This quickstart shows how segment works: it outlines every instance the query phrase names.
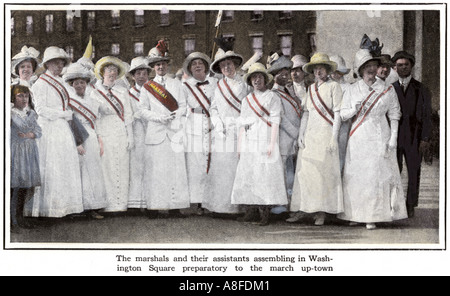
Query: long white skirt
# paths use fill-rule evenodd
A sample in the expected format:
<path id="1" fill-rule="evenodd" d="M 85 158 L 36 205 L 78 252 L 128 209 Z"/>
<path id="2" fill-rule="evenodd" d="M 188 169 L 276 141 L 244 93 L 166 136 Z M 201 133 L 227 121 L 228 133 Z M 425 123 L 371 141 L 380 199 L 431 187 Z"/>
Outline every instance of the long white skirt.
<path id="1" fill-rule="evenodd" d="M 134 148 L 130 152 L 130 184 L 129 193 L 128 208 L 146 208 L 146 203 L 143 191 L 144 179 L 144 160 L 143 162 L 145 147 L 145 129 L 144 125 L 141 120 L 137 119 L 133 123 Z"/>
<path id="2" fill-rule="evenodd" d="M 203 202 L 203 207 L 211 212 L 231 214 L 240 212 L 240 206 L 231 203 L 231 196 L 239 159 L 236 149 L 236 135 L 233 133 L 225 137 L 216 135 L 214 139 L 214 151 L 211 157 L 210 182 L 209 193 Z"/>
<path id="3" fill-rule="evenodd" d="M 85 210 L 93 210 L 105 208 L 107 205 L 106 192 L 100 154 L 100 147 L 98 142 L 97 135 L 93 129 L 88 125 L 84 125 L 89 134 L 89 137 L 83 145 L 86 151 L 85 155 L 79 155 L 81 173 L 83 197 L 83 205 Z"/>
<path id="4" fill-rule="evenodd" d="M 148 210 L 165 210 L 189 208 L 190 204 L 188 181 L 186 167 L 185 156 L 184 151 L 177 152 L 173 151 L 170 140 L 167 137 L 162 143 L 155 145 L 145 145 L 145 166 L 143 187 L 144 191 L 144 196 Z"/>
<path id="5" fill-rule="evenodd" d="M 210 193 L 208 192 L 210 180 L 210 176 L 207 172 L 208 162 L 208 135 L 190 135 L 188 134 L 186 138 L 187 149 L 186 156 L 186 163 L 188 178 L 190 197 L 190 203 L 202 203 L 206 199 L 206 195 Z"/>
<path id="6" fill-rule="evenodd" d="M 125 126 L 122 126 L 122 128 L 116 131 L 101 132 L 104 146 L 104 154 L 102 157 L 102 168 L 105 182 L 108 204 L 104 211 L 109 212 L 126 211 L 128 206 L 129 176 L 129 152 L 127 148 L 128 144 L 127 136 Z M 102 119 L 103 121 L 102 126 L 104 127 L 117 125 L 118 124 L 110 121 L 121 120 L 116 116 L 107 116 Z"/>
<path id="7" fill-rule="evenodd" d="M 231 198 L 232 204 L 247 205 L 283 205 L 288 203 L 284 175 L 284 169 L 281 157 L 278 144 L 270 157 L 267 154 L 267 143 L 263 143 L 254 141 L 250 141 L 246 138 L 242 143 L 240 156 Z"/>
<path id="8" fill-rule="evenodd" d="M 67 121 L 60 119 L 49 121 L 44 118 L 39 118 L 38 123 L 42 129 L 42 137 L 37 140 L 40 157 L 40 164 L 41 186 L 36 188 L 33 198 L 29 200 L 25 207 L 25 215 L 36 217 L 42 216 L 59 218 L 71 214 L 83 212 L 82 187 L 80 169 L 77 149 L 76 149 L 74 137 Z"/>

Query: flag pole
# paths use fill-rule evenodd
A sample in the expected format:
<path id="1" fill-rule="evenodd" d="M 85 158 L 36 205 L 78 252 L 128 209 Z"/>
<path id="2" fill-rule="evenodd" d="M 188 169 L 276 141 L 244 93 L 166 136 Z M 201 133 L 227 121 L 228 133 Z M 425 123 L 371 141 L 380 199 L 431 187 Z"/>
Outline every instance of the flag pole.
<path id="1" fill-rule="evenodd" d="M 216 20 L 215 26 L 216 28 L 215 39 L 218 38 L 222 16 L 222 10 L 219 10 L 218 13 Z M 211 54 L 211 59 L 215 58 L 214 57 L 215 52 L 216 48 L 216 43 L 213 39 L 213 46 Z"/>

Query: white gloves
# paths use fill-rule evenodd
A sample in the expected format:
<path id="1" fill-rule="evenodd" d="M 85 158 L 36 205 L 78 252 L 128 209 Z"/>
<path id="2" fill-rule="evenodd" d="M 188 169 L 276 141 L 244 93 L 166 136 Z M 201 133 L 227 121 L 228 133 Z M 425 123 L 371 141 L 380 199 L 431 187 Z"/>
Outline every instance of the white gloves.
<path id="1" fill-rule="evenodd" d="M 397 146 L 398 130 L 399 121 L 397 120 L 391 120 L 390 124 L 391 126 L 391 135 L 386 147 L 385 157 L 389 157 L 390 154 L 396 151 Z"/>
<path id="2" fill-rule="evenodd" d="M 67 121 L 69 121 L 73 119 L 73 111 L 69 110 L 65 110 L 67 111 L 63 111 L 63 113 L 61 117 Z"/>
<path id="3" fill-rule="evenodd" d="M 332 135 L 331 139 L 327 147 L 327 151 L 331 153 L 333 153 L 338 150 L 338 142 L 339 132 L 341 124 L 341 120 L 340 113 L 339 111 L 335 111 L 334 114 L 333 128 Z"/>

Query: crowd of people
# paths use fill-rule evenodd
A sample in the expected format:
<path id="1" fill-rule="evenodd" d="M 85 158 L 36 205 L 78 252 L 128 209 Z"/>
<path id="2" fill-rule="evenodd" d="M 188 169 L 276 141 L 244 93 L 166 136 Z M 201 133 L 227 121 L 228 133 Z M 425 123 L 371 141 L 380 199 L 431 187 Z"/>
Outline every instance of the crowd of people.
<path id="1" fill-rule="evenodd" d="M 431 135 L 431 98 L 426 88 L 411 76 L 416 58 L 403 50 L 392 56 L 382 53 L 378 39 L 372 41 L 366 34 L 355 54 L 353 71 L 347 67 L 343 58 L 318 52 L 307 58 L 300 54 L 289 58 L 278 52 L 271 53 L 266 63 L 261 63 L 257 54 L 245 62 L 243 57 L 233 51 L 233 38 L 217 38 L 218 49 L 213 59 L 200 52 L 189 53 L 179 73 L 169 73 L 171 58 L 164 40 L 160 40 L 148 55 L 132 59 L 130 65 L 114 56 L 103 57 L 94 64 L 91 59 L 92 39 L 79 60 L 73 63 L 64 50 L 53 46 L 46 48 L 40 62 L 38 50 L 26 46 L 12 58 L 11 109 L 11 231 L 36 227 L 35 217 L 59 218 L 81 213 L 93 219 L 103 219 L 105 215 L 139 209 L 151 218 L 170 217 L 186 217 L 186 213 L 234 218 L 259 225 L 268 225 L 273 217 L 297 224 L 306 215 L 313 215 L 315 225 L 324 225 L 330 214 L 353 225 L 361 224 L 372 230 L 380 223 L 413 217 L 418 198 L 422 152 Z M 408 191 L 404 192 L 400 175 L 404 157 L 408 173 Z M 354 72 L 356 81 L 350 84 L 345 76 Z"/>

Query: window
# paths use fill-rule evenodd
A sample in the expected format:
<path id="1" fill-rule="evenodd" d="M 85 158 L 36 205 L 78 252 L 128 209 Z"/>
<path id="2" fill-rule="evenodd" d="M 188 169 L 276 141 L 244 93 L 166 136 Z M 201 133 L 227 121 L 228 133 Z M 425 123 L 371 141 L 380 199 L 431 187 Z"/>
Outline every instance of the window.
<path id="1" fill-rule="evenodd" d="M 88 12 L 88 18 L 87 22 L 88 30 L 89 30 L 91 31 L 95 29 L 95 20 L 96 16 L 95 12 L 91 11 L 92 12 Z"/>
<path id="2" fill-rule="evenodd" d="M 112 43 L 111 50 L 111 54 L 115 56 L 119 55 L 120 53 L 120 44 L 116 43 L 114 43 L 113 45 Z"/>
<path id="3" fill-rule="evenodd" d="M 144 53 L 144 42 L 136 42 L 134 45 L 134 52 L 135 56 L 142 56 Z"/>
<path id="4" fill-rule="evenodd" d="M 258 53 L 262 54 L 263 52 L 263 36 L 261 35 L 259 36 L 252 36 L 252 48 L 254 53 Z"/>
<path id="5" fill-rule="evenodd" d="M 121 27 L 120 26 L 120 10 L 113 10 L 111 11 L 112 23 L 112 27 L 113 29 Z"/>
<path id="6" fill-rule="evenodd" d="M 48 33 L 52 33 L 53 31 L 53 14 L 50 14 L 45 16 L 46 28 L 46 32 Z"/>
<path id="7" fill-rule="evenodd" d="M 135 10 L 135 27 L 143 27 L 144 25 L 144 10 Z"/>
<path id="8" fill-rule="evenodd" d="M 12 17 L 11 20 L 11 36 L 14 36 L 15 32 L 15 24 L 14 17 Z"/>
<path id="9" fill-rule="evenodd" d="M 74 18 L 74 14 L 72 13 L 67 13 L 66 16 L 66 31 L 69 32 L 73 32 L 74 30 L 74 26 L 73 22 Z"/>
<path id="10" fill-rule="evenodd" d="M 70 46 L 66 46 L 65 50 L 69 57 L 73 60 L 74 54 L 74 47 L 69 45 Z"/>
<path id="11" fill-rule="evenodd" d="M 222 21 L 225 22 L 230 22 L 234 20 L 234 11 L 232 10 L 225 10 L 222 15 Z"/>
<path id="12" fill-rule="evenodd" d="M 252 12 L 251 19 L 253 21 L 258 21 L 263 19 L 263 11 L 258 11 L 256 10 Z"/>
<path id="13" fill-rule="evenodd" d="M 280 35 L 280 48 L 283 54 L 284 55 L 288 57 L 292 56 L 291 55 L 292 49 L 292 35 Z"/>
<path id="14" fill-rule="evenodd" d="M 291 19 L 292 17 L 292 11 L 290 10 L 283 10 L 285 11 L 280 11 L 279 13 L 279 17 L 281 20 L 286 19 Z"/>
<path id="15" fill-rule="evenodd" d="M 163 26 L 168 26 L 169 24 L 169 10 L 166 8 L 162 8 L 160 14 L 160 25 Z"/>
<path id="16" fill-rule="evenodd" d="M 191 53 L 195 51 L 195 39 L 191 38 L 187 39 L 185 39 L 185 56 L 187 56 Z"/>
<path id="17" fill-rule="evenodd" d="M 185 24 L 195 24 L 195 10 L 186 10 L 185 13 Z"/>
<path id="18" fill-rule="evenodd" d="M 33 34 L 33 16 L 27 16 L 26 19 L 26 34 L 29 35 Z"/>

